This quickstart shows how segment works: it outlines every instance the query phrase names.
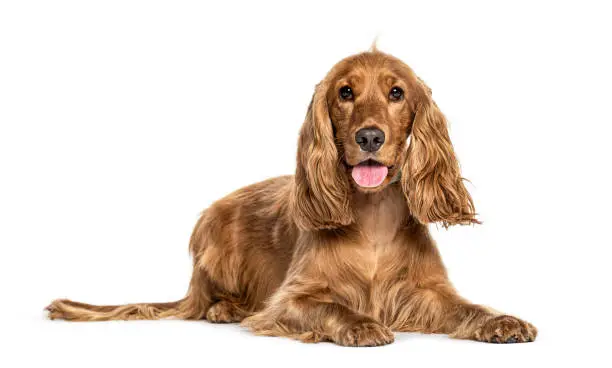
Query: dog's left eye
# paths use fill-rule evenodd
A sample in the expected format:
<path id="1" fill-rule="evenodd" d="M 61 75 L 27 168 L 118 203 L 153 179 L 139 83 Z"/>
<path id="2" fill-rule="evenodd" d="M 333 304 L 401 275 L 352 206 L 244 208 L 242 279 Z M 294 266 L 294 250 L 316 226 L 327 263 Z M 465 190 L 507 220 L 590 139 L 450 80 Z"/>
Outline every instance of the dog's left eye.
<path id="1" fill-rule="evenodd" d="M 403 99 L 404 93 L 402 89 L 398 87 L 393 87 L 389 93 L 389 99 L 393 101 L 399 101 Z"/>

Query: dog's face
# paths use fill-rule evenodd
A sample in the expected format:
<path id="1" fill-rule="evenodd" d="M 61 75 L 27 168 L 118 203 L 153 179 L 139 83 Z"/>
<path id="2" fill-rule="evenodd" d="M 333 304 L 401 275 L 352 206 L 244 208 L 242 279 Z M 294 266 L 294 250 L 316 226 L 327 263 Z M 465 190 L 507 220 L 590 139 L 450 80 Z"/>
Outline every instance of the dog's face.
<path id="1" fill-rule="evenodd" d="M 333 126 L 335 140 L 341 161 L 347 171 L 351 183 L 359 190 L 365 192 L 374 192 L 382 190 L 398 173 L 405 159 L 407 141 L 415 114 L 415 104 L 419 81 L 410 73 L 402 68 L 402 63 L 381 53 L 365 53 L 342 61 L 331 76 L 326 97 L 331 122 Z"/>
<path id="2" fill-rule="evenodd" d="M 431 98 L 431 91 L 406 64 L 391 56 L 374 50 L 353 56 L 340 61 L 317 86 L 300 134 L 296 174 L 289 206 L 297 225 L 303 230 L 332 229 L 352 224 L 354 218 L 351 203 L 353 190 L 367 193 L 383 191 L 397 176 L 412 216 L 421 223 L 440 222 L 445 225 L 477 223 L 472 200 L 464 185 L 448 132 L 445 118 Z M 410 145 L 406 142 L 410 135 Z"/>

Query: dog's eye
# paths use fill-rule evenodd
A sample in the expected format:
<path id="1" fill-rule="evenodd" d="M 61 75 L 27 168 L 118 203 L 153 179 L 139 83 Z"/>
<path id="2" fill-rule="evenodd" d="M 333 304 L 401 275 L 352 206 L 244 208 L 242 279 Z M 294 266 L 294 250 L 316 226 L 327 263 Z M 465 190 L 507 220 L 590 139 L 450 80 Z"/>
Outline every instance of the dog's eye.
<path id="1" fill-rule="evenodd" d="M 352 89 L 348 86 L 343 86 L 345 87 L 340 88 L 339 93 L 341 99 L 344 100 L 353 100 L 353 98 L 354 98 Z"/>
<path id="2" fill-rule="evenodd" d="M 389 93 L 389 99 L 392 101 L 399 101 L 403 99 L 404 93 L 402 89 L 398 87 L 393 87 Z"/>

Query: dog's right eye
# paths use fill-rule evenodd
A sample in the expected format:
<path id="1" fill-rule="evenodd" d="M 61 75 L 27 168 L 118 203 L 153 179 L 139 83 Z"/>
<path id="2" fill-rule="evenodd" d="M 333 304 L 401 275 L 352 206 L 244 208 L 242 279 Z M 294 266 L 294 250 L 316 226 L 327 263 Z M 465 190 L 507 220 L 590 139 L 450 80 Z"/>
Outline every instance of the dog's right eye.
<path id="1" fill-rule="evenodd" d="M 353 100 L 353 98 L 354 98 L 352 89 L 348 86 L 343 86 L 345 87 L 340 88 L 339 93 L 341 99 L 346 101 Z"/>

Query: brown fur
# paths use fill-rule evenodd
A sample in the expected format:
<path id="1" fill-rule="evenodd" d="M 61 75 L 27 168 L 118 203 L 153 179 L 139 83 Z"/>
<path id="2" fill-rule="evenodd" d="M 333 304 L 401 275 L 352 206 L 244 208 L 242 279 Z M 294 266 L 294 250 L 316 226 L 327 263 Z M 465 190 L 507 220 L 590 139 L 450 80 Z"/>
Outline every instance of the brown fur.
<path id="1" fill-rule="evenodd" d="M 287 336 L 308 342 L 331 341 L 342 345 L 359 346 L 382 345 L 393 341 L 393 331 L 413 331 L 448 334 L 457 338 L 494 342 L 534 341 L 537 331 L 533 326 L 514 317 L 502 315 L 485 307 L 469 303 L 458 295 L 451 284 L 426 224 L 440 221 L 444 226 L 478 223 L 471 198 L 463 183 L 444 117 L 432 99 L 430 89 L 400 60 L 375 50 L 347 58 L 337 64 L 316 88 L 299 138 L 296 175 L 272 179 L 246 187 L 218 201 L 203 213 L 192 234 L 190 248 L 194 262 L 193 276 L 186 298 L 172 303 L 96 306 L 58 299 L 48 307 L 50 317 L 76 321 L 173 318 L 206 319 L 212 322 L 239 322 L 260 335 Z M 390 167 L 388 176 L 379 187 L 372 189 L 361 188 L 350 177 L 351 166 L 372 157 Z M 377 153 L 361 152 L 353 137 L 362 127 L 376 127 L 384 131 L 388 140 Z M 356 95 L 353 102 L 338 98 L 338 89 L 350 85 Z M 388 92 L 394 86 L 402 88 L 406 94 L 402 101 L 389 101 Z"/>

